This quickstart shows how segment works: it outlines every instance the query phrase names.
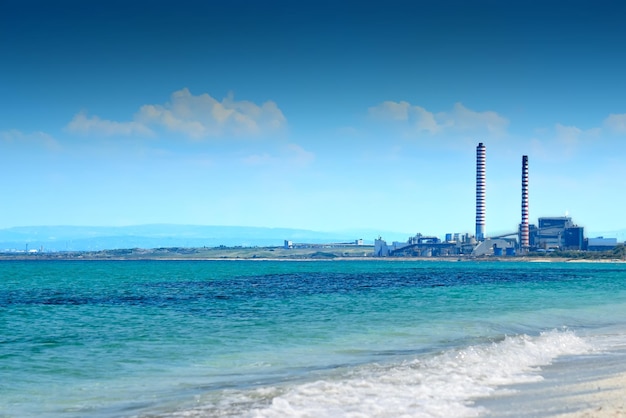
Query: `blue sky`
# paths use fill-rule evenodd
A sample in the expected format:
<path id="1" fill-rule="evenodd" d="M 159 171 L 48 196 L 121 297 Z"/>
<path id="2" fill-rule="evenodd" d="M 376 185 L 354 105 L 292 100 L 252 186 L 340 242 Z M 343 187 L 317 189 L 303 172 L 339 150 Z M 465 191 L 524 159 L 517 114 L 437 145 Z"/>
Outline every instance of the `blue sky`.
<path id="1" fill-rule="evenodd" d="M 156 223 L 289 227 L 328 231 L 363 228 L 437 234 L 474 231 L 475 146 L 482 141 L 487 147 L 487 235 L 515 231 L 520 220 L 521 156 L 527 154 L 530 161 L 530 217 L 568 215 L 592 232 L 626 228 L 624 187 L 626 182 L 626 103 L 625 4 L 605 1 L 431 2 L 390 0 L 385 2 L 275 1 L 202 2 L 42 1 L 4 0 L 0 17 L 0 158 L 1 192 L 0 228 L 30 225 L 126 225 Z"/>

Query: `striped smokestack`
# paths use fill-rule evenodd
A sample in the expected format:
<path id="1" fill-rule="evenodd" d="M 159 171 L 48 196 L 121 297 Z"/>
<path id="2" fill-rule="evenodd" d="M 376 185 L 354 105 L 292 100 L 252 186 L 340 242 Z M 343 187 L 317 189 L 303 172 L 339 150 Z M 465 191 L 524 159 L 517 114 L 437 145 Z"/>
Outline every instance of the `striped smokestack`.
<path id="1" fill-rule="evenodd" d="M 486 188 L 486 149 L 483 143 L 479 143 L 476 149 L 476 239 L 480 241 L 484 240 L 485 234 L 485 213 L 486 204 L 485 200 Z"/>
<path id="2" fill-rule="evenodd" d="M 528 160 L 528 156 L 524 155 L 522 158 L 522 192 L 521 215 L 522 216 L 521 223 L 521 233 L 520 240 L 522 249 L 528 249 L 530 245 L 529 240 L 529 188 L 528 183 L 529 177 Z"/>

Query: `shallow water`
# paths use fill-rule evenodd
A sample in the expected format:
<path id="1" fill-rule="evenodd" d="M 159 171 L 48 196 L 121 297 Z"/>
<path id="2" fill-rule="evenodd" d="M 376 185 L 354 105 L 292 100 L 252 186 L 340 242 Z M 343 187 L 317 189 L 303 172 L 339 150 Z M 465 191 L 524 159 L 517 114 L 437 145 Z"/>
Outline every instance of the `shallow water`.
<path id="1" fill-rule="evenodd" d="M 626 323 L 626 264 L 614 264 L 339 261 L 299 262 L 249 261 L 86 261 L 0 262 L 0 401 L 3 417 L 148 416 L 475 416 L 489 413 L 487 404 L 476 405 L 474 400 L 493 396 L 505 385 L 541 380 L 542 367 L 562 359 L 595 353 L 626 342 L 626 336 L 620 331 Z"/>

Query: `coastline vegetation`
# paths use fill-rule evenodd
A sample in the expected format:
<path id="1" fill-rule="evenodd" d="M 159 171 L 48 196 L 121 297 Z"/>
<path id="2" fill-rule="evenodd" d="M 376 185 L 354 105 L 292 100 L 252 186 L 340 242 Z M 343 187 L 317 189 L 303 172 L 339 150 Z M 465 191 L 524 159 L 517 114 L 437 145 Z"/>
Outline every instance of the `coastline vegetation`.
<path id="1" fill-rule="evenodd" d="M 576 251 L 560 250 L 539 252 L 535 251 L 528 254 L 529 257 L 544 258 L 550 259 L 551 258 L 560 258 L 574 260 L 578 259 L 585 260 L 621 260 L 626 261 L 626 244 L 619 244 L 611 250 L 603 251 Z"/>
<path id="2" fill-rule="evenodd" d="M 265 259 L 280 260 L 316 260 L 347 259 L 382 259 L 373 257 L 373 246 L 365 245 L 361 246 L 346 246 L 299 248 L 288 249 L 283 247 L 229 247 L 225 246 L 213 247 L 165 247 L 149 249 L 136 248 L 126 249 L 115 249 L 92 251 L 74 251 L 52 252 L 20 253 L 9 252 L 0 254 L 0 260 L 243 260 Z M 522 261 L 532 259 L 550 261 L 626 261 L 626 247 L 623 243 L 608 251 L 536 251 L 522 255 L 503 257 L 485 256 L 475 259 L 480 260 L 499 260 Z M 471 260 L 470 256 L 429 257 L 433 260 Z M 402 260 L 408 257 L 385 257 L 389 260 Z"/>

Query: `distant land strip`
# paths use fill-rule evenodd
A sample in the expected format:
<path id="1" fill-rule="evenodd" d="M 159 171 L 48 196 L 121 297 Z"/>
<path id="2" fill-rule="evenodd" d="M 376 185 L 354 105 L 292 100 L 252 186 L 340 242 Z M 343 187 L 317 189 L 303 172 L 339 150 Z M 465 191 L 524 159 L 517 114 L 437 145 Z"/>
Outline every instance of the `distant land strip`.
<path id="1" fill-rule="evenodd" d="M 199 260 L 242 259 L 290 259 L 294 260 L 311 259 L 358 258 L 373 258 L 374 247 L 369 245 L 354 247 L 308 248 L 287 249 L 280 247 L 177 247 L 146 249 L 137 248 L 127 249 L 114 249 L 94 251 L 71 251 L 19 253 L 11 252 L 0 253 L 0 260 Z"/>
<path id="2" fill-rule="evenodd" d="M 498 257 L 490 256 L 477 257 L 463 256 L 429 257 L 374 257 L 374 247 L 369 245 L 351 247 L 307 248 L 262 247 L 228 247 L 224 246 L 216 247 L 175 247 L 146 249 L 138 248 L 89 251 L 25 252 L 0 252 L 0 260 L 183 260 L 330 260 L 337 259 L 386 260 L 390 261 L 415 259 L 424 260 L 447 260 L 452 261 L 475 260 L 514 261 L 575 261 L 588 262 L 592 261 L 607 262 L 626 262 L 626 251 L 623 245 L 616 250 L 601 252 L 576 252 L 568 251 L 545 253 L 533 253 L 521 256 Z"/>

